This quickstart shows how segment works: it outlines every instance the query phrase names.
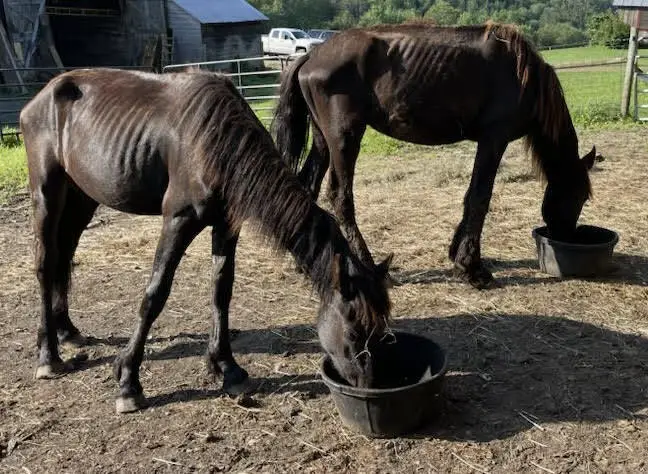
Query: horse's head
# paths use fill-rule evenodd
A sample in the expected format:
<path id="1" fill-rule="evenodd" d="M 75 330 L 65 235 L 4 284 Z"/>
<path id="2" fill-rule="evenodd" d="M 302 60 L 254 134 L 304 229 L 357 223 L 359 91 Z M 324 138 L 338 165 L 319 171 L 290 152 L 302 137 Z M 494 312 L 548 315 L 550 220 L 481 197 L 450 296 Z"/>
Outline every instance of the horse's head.
<path id="1" fill-rule="evenodd" d="M 595 162 L 596 150 L 594 146 L 589 153 L 579 160 L 577 155 L 575 160 L 565 160 L 561 165 L 561 170 L 560 174 L 549 180 L 546 189 L 542 209 L 543 218 L 547 225 L 550 237 L 559 240 L 568 240 L 575 230 L 583 206 L 589 197 L 591 192 L 589 177 L 588 173 Z"/>
<path id="2" fill-rule="evenodd" d="M 371 352 L 375 344 L 383 336 L 390 310 L 390 302 L 387 290 L 387 277 L 391 256 L 373 269 L 368 269 L 353 257 L 335 255 L 332 267 L 332 280 L 331 291 L 322 299 L 318 319 L 318 335 L 323 349 L 331 359 L 338 373 L 352 385 L 365 388 L 371 386 L 373 374 Z"/>

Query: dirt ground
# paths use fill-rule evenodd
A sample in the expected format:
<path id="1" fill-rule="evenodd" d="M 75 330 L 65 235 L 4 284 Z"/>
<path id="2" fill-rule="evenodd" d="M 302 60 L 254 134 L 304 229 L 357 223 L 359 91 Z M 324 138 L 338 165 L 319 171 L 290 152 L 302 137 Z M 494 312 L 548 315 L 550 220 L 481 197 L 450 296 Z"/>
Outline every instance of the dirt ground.
<path id="1" fill-rule="evenodd" d="M 243 405 L 223 394 L 207 376 L 203 359 L 209 325 L 210 283 L 209 235 L 205 231 L 190 247 L 178 271 L 171 296 L 148 341 L 141 379 L 152 407 L 140 413 L 118 416 L 113 408 L 117 387 L 110 364 L 134 328 L 136 311 L 147 280 L 161 219 L 133 216 L 101 209 L 82 239 L 76 260 L 70 315 L 85 334 L 95 338 L 95 344 L 81 350 L 89 358 L 73 373 L 52 381 L 35 381 L 35 332 L 38 320 L 38 292 L 32 269 L 32 239 L 27 201 L 18 200 L 0 211 L 0 472 L 334 472 L 583 472 L 648 472 L 648 135 L 644 129 L 587 131 L 580 135 L 583 153 L 594 143 L 605 158 L 592 173 L 594 199 L 585 207 L 581 221 L 611 227 L 620 233 L 614 272 L 604 279 L 559 280 L 539 273 L 530 230 L 540 223 L 541 184 L 529 173 L 530 165 L 518 144 L 511 146 L 499 174 L 483 238 L 483 251 L 502 288 L 479 292 L 452 278 L 447 252 L 471 170 L 473 145 L 406 149 L 397 157 L 361 158 L 356 179 L 356 202 L 360 225 L 376 257 L 395 251 L 395 276 L 405 284 L 393 289 L 393 326 L 431 336 L 446 348 L 450 357 L 442 413 L 434 423 L 419 432 L 394 440 L 371 440 L 342 426 L 327 390 L 316 372 L 321 355 L 314 330 L 317 300 L 288 257 L 276 257 L 254 234 L 245 231 L 238 247 L 237 276 L 231 314 L 235 356 L 254 378 L 253 402 Z"/>

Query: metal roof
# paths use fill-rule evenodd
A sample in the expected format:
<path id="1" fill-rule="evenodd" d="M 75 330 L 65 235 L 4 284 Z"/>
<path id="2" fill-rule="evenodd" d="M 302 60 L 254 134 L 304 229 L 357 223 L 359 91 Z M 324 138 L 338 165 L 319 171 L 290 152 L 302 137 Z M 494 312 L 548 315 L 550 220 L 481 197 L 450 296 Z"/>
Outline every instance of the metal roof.
<path id="1" fill-rule="evenodd" d="M 265 21 L 269 19 L 266 16 L 253 7 L 244 0 L 173 0 L 178 6 L 202 23 L 237 23 L 242 22 Z"/>
<path id="2" fill-rule="evenodd" d="M 613 7 L 625 9 L 645 8 L 648 9 L 648 0 L 613 0 Z"/>

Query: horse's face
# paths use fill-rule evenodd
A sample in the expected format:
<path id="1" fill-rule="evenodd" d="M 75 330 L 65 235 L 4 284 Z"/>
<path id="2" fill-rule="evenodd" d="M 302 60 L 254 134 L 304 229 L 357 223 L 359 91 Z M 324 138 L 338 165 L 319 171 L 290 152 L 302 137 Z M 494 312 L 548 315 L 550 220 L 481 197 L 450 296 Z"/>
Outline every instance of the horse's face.
<path id="1" fill-rule="evenodd" d="M 371 387 L 373 375 L 371 352 L 374 345 L 383 335 L 390 308 L 386 280 L 390 257 L 373 270 L 357 270 L 358 265 L 348 261 L 342 263 L 337 255 L 333 267 L 333 280 L 332 291 L 321 303 L 318 319 L 318 334 L 322 348 L 331 359 L 338 373 L 352 385 L 363 388 Z"/>
<path id="2" fill-rule="evenodd" d="M 583 206 L 589 196 L 589 181 L 588 172 L 593 166 L 596 154 L 595 147 L 581 159 L 577 159 L 572 170 L 565 179 L 548 183 L 545 193 L 542 208 L 543 218 L 547 225 L 550 237 L 557 240 L 568 240 L 575 230 Z"/>

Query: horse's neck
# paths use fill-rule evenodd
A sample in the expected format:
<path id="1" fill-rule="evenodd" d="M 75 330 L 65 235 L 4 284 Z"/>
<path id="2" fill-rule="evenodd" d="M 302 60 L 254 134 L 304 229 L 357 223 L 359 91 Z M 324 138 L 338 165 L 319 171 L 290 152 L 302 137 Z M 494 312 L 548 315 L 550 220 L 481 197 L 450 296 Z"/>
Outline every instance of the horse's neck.
<path id="1" fill-rule="evenodd" d="M 310 213 L 290 244 L 290 251 L 294 256 L 299 266 L 303 268 L 309 276 L 320 295 L 330 288 L 332 280 L 332 264 L 335 254 L 339 254 L 344 258 L 348 257 L 350 253 L 348 245 L 335 221 L 331 216 L 316 205 L 313 205 Z"/>
<path id="2" fill-rule="evenodd" d="M 313 200 L 310 194 L 281 160 L 276 152 L 261 151 L 259 160 L 254 160 L 250 166 L 228 166 L 222 181 L 228 184 L 223 189 L 230 204 L 230 217 L 239 222 L 249 218 L 256 223 L 258 229 L 267 236 L 273 237 L 278 247 L 292 253 L 300 267 L 306 271 L 320 295 L 330 287 L 333 256 L 337 253 L 346 258 L 351 254 L 349 247 L 333 217 L 320 208 Z"/>

